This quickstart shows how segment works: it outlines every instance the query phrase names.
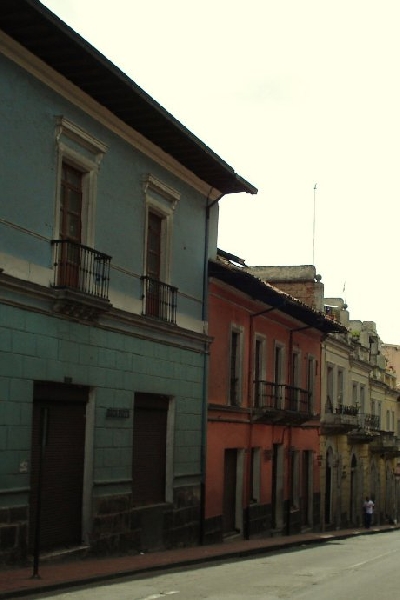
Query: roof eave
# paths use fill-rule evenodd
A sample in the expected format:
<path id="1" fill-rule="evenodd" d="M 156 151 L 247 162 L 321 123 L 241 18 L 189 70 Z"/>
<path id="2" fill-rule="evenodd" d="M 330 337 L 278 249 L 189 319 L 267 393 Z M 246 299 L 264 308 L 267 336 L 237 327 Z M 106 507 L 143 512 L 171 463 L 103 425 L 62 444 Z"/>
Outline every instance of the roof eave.
<path id="1" fill-rule="evenodd" d="M 222 194 L 243 193 L 257 194 L 257 188 L 237 174 L 227 163 L 200 140 L 109 60 L 46 7 L 37 0 L 3 0 L 0 4 L 0 28 L 56 71 L 68 79 L 130 126 L 170 155 L 206 183 Z"/>

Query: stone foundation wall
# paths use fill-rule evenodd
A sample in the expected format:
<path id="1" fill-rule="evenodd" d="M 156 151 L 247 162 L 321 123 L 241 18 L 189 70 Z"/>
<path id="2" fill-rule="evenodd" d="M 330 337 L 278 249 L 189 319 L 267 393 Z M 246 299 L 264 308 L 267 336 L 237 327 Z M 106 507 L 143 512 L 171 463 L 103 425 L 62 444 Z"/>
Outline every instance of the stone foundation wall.
<path id="1" fill-rule="evenodd" d="M 247 533 L 250 538 L 265 534 L 271 530 L 272 526 L 272 521 L 271 506 L 269 505 L 254 504 L 248 508 L 244 515 L 245 528 L 247 528 Z"/>
<path id="2" fill-rule="evenodd" d="M 27 557 L 28 514 L 28 506 L 15 506 L 17 507 L 0 508 L 0 563 L 5 564 L 21 563 L 25 561 Z"/>
<path id="3" fill-rule="evenodd" d="M 93 510 L 94 515 L 92 533 L 90 537 L 91 552 L 97 554 L 106 554 L 120 552 L 144 552 L 196 545 L 199 543 L 200 527 L 200 506 L 198 488 L 190 487 L 175 490 L 173 504 L 168 503 L 139 507 L 133 506 L 131 494 L 115 496 L 100 497 L 95 499 Z"/>

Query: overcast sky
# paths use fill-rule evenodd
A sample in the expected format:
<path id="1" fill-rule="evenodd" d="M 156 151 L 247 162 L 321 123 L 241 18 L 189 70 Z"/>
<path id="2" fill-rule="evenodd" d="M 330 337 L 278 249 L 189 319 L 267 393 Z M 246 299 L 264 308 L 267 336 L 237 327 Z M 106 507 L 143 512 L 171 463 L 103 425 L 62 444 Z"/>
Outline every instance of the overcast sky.
<path id="1" fill-rule="evenodd" d="M 400 289 L 399 261 L 400 137 L 400 0 L 201 0 L 115 0 L 106 3 L 95 0 L 43 0 L 44 4 L 99 50 L 237 171 L 240 175 L 258 188 L 258 195 L 230 195 L 221 200 L 219 247 L 245 259 L 248 265 L 295 265 L 314 264 L 324 283 L 326 297 L 343 297 L 347 302 L 351 319 L 375 321 L 379 335 L 385 343 L 400 344 L 398 293 Z"/>

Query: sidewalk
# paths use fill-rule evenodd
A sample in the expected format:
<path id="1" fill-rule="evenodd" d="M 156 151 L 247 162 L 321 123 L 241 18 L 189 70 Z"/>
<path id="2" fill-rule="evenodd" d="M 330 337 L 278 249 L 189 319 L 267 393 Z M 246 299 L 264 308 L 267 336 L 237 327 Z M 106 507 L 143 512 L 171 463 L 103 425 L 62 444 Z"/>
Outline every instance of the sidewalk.
<path id="1" fill-rule="evenodd" d="M 56 562 L 43 562 L 39 567 L 40 578 L 32 579 L 32 567 L 10 568 L 0 571 L 0 600 L 26 596 L 30 594 L 43 593 L 93 583 L 99 583 L 126 576 L 165 569 L 193 565 L 226 559 L 234 559 L 273 552 L 293 547 L 325 542 L 335 539 L 345 539 L 349 537 L 396 531 L 400 530 L 400 525 L 373 526 L 370 530 L 358 528 L 321 533 L 308 533 L 282 537 L 251 540 L 236 540 L 217 545 L 191 547 L 160 552 L 95 559 L 91 558 L 73 559 Z"/>

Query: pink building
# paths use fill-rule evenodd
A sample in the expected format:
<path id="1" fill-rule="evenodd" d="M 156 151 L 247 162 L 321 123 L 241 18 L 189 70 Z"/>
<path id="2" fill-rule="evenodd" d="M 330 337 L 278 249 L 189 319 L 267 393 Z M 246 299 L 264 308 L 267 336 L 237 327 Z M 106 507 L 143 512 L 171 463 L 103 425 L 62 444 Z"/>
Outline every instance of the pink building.
<path id="1" fill-rule="evenodd" d="M 205 516 L 205 541 L 218 541 L 230 535 L 239 535 L 247 538 L 259 535 L 279 535 L 299 532 L 303 528 L 318 528 L 320 509 L 320 388 L 321 340 L 325 334 L 337 331 L 340 326 L 315 309 L 262 281 L 231 261 L 232 256 L 220 252 L 216 261 L 209 262 L 209 333 L 212 338 L 209 367 L 206 487 Z"/>

